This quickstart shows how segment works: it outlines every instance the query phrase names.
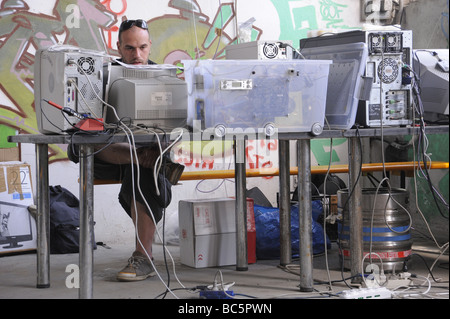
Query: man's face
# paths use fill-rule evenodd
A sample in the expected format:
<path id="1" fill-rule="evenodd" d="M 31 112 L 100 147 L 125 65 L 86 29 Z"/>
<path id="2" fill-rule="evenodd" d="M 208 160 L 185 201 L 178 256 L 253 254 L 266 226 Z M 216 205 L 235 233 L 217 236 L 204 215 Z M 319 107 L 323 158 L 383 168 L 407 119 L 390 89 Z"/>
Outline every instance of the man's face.
<path id="1" fill-rule="evenodd" d="M 117 43 L 118 50 L 123 62 L 129 64 L 147 64 L 151 46 L 151 41 L 149 37 L 148 30 L 142 29 L 136 26 L 134 26 L 129 29 L 121 33 L 119 41 Z"/>

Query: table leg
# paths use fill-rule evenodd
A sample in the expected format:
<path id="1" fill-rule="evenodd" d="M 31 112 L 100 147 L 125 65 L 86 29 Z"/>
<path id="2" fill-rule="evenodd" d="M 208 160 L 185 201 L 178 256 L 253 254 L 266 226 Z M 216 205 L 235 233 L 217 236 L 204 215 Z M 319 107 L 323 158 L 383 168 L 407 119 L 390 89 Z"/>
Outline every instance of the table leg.
<path id="1" fill-rule="evenodd" d="M 49 204 L 50 200 L 49 193 L 48 157 L 48 144 L 35 144 L 36 159 L 37 187 L 36 191 L 37 205 L 37 284 L 37 288 L 46 288 L 50 287 L 50 235 L 49 230 L 50 226 L 50 209 Z"/>
<path id="2" fill-rule="evenodd" d="M 80 242 L 79 249 L 80 279 L 79 299 L 88 299 L 93 297 L 93 242 L 94 238 L 93 228 L 94 224 L 93 217 L 93 157 L 93 145 L 80 145 Z"/>
<path id="3" fill-rule="evenodd" d="M 247 210 L 246 187 L 246 167 L 245 148 L 246 142 L 244 138 L 236 138 L 234 142 L 235 146 L 235 179 L 236 207 L 235 211 L 236 215 L 236 270 L 241 271 L 248 271 L 247 239 Z"/>
<path id="4" fill-rule="evenodd" d="M 289 140 L 279 140 L 279 185 L 280 190 L 279 205 L 280 227 L 280 265 L 285 266 L 291 263 L 292 259 L 291 238 L 291 224 L 290 217 L 291 219 L 290 205 L 290 159 Z"/>
<path id="5" fill-rule="evenodd" d="M 362 190 L 361 183 L 358 182 L 359 178 L 361 164 L 361 152 L 362 152 L 359 138 L 353 137 L 348 139 L 349 143 L 349 197 L 349 201 L 350 241 L 349 245 L 350 253 L 350 257 L 352 282 L 357 284 L 362 282 L 362 277 L 357 276 L 362 274 L 361 264 L 363 255 L 363 224 L 362 209 L 361 205 L 362 201 Z"/>
<path id="6" fill-rule="evenodd" d="M 312 205 L 311 182 L 311 150 L 309 138 L 304 140 L 298 140 L 297 150 L 298 154 L 298 180 L 299 218 L 299 229 L 300 243 L 299 247 L 300 261 L 300 291 L 305 292 L 309 292 L 313 291 L 313 252 L 312 248 L 313 244 L 312 239 Z"/>

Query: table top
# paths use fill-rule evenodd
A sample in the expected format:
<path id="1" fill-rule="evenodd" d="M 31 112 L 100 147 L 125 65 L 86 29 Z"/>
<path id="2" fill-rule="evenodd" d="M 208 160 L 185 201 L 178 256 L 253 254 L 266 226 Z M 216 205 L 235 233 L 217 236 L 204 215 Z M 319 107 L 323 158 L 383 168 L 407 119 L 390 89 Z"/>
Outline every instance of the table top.
<path id="1" fill-rule="evenodd" d="M 268 138 L 282 140 L 293 140 L 312 139 L 335 138 L 368 137 L 393 136 L 397 136 L 417 134 L 420 132 L 420 127 L 379 127 L 375 128 L 364 128 L 345 130 L 325 130 L 319 135 L 314 135 L 309 132 L 279 132 L 275 135 Z M 122 133 L 115 134 L 103 132 L 89 134 L 84 133 L 68 134 L 55 134 L 51 135 L 37 134 L 21 134 L 8 137 L 8 141 L 14 143 L 53 144 L 93 144 L 116 143 L 128 142 L 128 138 L 126 134 Z M 218 137 L 210 132 L 185 132 L 182 140 L 200 141 L 213 140 L 217 141 L 222 140 L 232 140 L 236 138 L 242 138 L 246 137 L 252 140 L 252 136 L 246 132 L 242 133 L 228 134 L 223 137 Z M 448 134 L 449 130 L 449 125 L 430 125 L 425 127 L 425 134 Z M 157 141 L 156 134 L 142 133 L 138 133 L 133 135 L 136 143 L 151 143 Z M 175 140 L 180 135 L 173 133 L 168 135 L 171 140 Z M 163 138 L 164 134 L 158 134 L 159 138 Z M 262 137 L 255 133 L 255 137 Z M 262 138 L 267 138 L 264 134 Z"/>

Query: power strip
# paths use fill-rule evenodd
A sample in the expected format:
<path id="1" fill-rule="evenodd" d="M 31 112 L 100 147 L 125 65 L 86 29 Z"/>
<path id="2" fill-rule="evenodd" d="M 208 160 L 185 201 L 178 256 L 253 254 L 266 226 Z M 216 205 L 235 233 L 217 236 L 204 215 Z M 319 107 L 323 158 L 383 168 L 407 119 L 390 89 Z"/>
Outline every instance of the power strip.
<path id="1" fill-rule="evenodd" d="M 390 279 L 387 281 L 386 288 L 394 290 L 403 287 L 407 287 L 411 285 L 412 283 L 413 282 L 409 279 L 407 278 L 404 278 L 400 279 Z"/>
<path id="2" fill-rule="evenodd" d="M 225 291 L 217 290 L 202 290 L 204 291 L 200 291 L 200 295 L 199 295 L 201 299 L 232 299 L 234 296 L 234 292 L 230 290 Z"/>
<path id="3" fill-rule="evenodd" d="M 340 298 L 345 299 L 391 299 L 392 295 L 391 291 L 384 287 L 378 287 L 376 288 L 366 288 L 352 289 L 343 291 L 340 295 Z"/>

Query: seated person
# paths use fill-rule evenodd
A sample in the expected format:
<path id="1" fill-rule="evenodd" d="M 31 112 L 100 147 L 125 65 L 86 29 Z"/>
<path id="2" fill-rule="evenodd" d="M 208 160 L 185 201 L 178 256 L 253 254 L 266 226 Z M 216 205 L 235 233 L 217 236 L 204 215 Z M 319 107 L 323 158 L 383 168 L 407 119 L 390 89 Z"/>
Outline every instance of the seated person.
<path id="1" fill-rule="evenodd" d="M 152 259 L 152 246 L 156 225 L 162 217 L 164 209 L 170 204 L 172 196 L 171 187 L 177 183 L 184 169 L 182 165 L 172 162 L 167 154 L 163 158 L 163 168 L 157 177 L 159 195 L 157 195 L 154 176 L 154 165 L 160 154 L 158 145 L 136 148 L 140 174 L 140 186 L 145 200 L 141 196 L 137 186 L 132 184 L 132 165 L 134 165 L 134 180 L 137 181 L 136 159 L 130 156 L 130 146 L 126 143 L 116 143 L 105 147 L 101 145 L 96 146 L 95 151 L 100 151 L 94 155 L 94 177 L 98 179 L 110 179 L 121 181 L 122 185 L 119 194 L 119 202 L 127 213 L 133 220 L 140 240 L 136 239 L 136 248 L 129 260 L 127 266 L 118 273 L 117 277 L 118 281 L 133 281 L 145 279 L 155 273 L 147 255 Z M 150 52 L 151 42 L 146 22 L 142 20 L 125 20 L 120 27 L 117 45 L 118 51 L 121 56 L 121 61 L 127 64 L 156 64 L 148 59 Z M 79 159 L 77 145 L 68 145 L 68 158 L 77 164 Z M 150 206 L 151 212 L 147 208 L 145 202 Z M 150 215 L 154 215 L 155 223 Z M 138 221 L 136 226 L 136 216 Z"/>

